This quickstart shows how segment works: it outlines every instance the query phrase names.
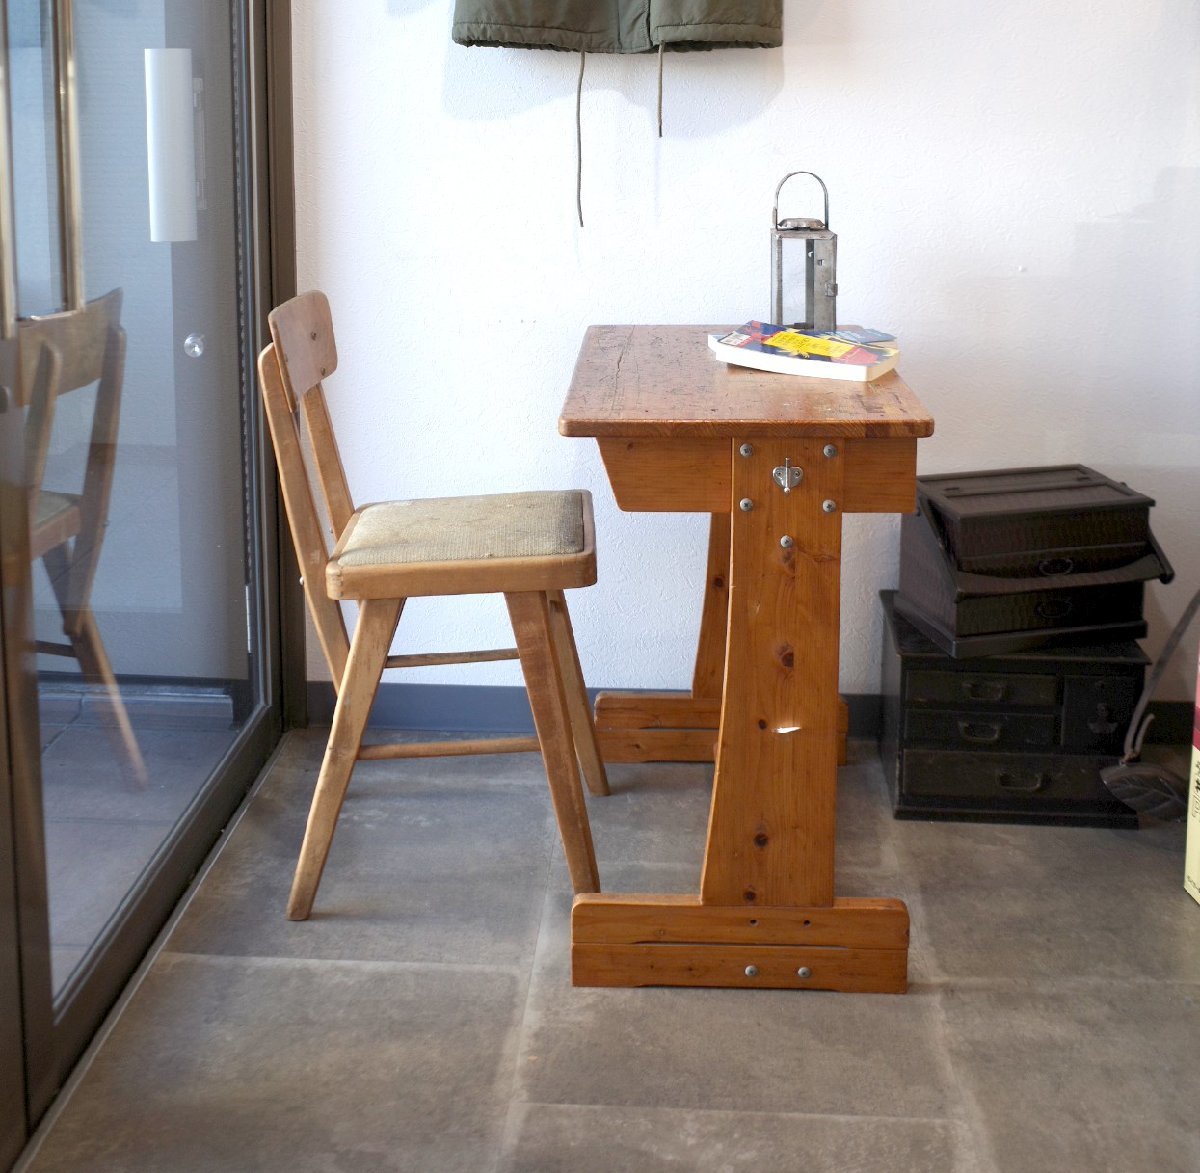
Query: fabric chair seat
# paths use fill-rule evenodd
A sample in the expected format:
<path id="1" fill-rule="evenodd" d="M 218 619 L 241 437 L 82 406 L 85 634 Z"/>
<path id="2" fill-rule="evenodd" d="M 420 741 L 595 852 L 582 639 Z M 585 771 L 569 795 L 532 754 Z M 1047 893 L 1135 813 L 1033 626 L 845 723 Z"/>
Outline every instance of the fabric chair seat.
<path id="1" fill-rule="evenodd" d="M 546 574 L 571 586 L 588 585 L 596 580 L 591 497 L 584 491 L 544 491 L 381 502 L 360 507 L 350 519 L 326 567 L 327 593 L 336 600 L 504 590 L 544 589 Z"/>
<path id="2" fill-rule="evenodd" d="M 69 494 L 46 490 L 42 490 L 37 495 L 34 508 L 33 526 L 35 530 L 47 525 L 66 514 L 80 505 L 81 499 L 78 495 Z"/>
<path id="3" fill-rule="evenodd" d="M 529 492 L 382 502 L 365 506 L 358 513 L 357 520 L 338 556 L 344 568 L 391 563 L 438 562 L 555 556 L 580 553 L 584 540 L 582 493 L 577 491 Z"/>

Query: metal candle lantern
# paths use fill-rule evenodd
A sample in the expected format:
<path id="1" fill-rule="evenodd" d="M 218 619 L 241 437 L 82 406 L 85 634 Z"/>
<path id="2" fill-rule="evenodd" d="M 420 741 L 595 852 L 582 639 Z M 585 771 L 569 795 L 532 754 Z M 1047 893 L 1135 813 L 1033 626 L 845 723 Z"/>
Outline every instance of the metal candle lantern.
<path id="1" fill-rule="evenodd" d="M 772 215 L 771 277 L 772 281 L 772 323 L 783 326 L 783 245 L 789 241 L 803 241 L 806 249 L 805 310 L 804 321 L 795 324 L 798 328 L 818 332 L 836 330 L 836 253 L 837 237 L 829 228 L 829 198 L 826 184 L 813 172 L 797 171 L 785 175 L 777 187 Z M 798 175 L 809 175 L 820 185 L 824 198 L 824 219 L 798 218 L 779 219 L 780 193 L 786 181 Z"/>

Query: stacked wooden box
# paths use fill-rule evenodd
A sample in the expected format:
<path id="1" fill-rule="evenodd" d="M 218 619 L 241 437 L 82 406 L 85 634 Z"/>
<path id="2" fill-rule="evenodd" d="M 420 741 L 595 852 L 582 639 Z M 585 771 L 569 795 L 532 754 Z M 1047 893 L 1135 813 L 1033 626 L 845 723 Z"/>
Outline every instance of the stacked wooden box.
<path id="1" fill-rule="evenodd" d="M 1116 759 L 1142 685 L 1147 658 L 1134 641 L 1146 633 L 1142 597 L 1147 579 L 1169 581 L 1172 571 L 1149 529 L 1151 499 L 1083 465 L 984 471 L 918 478 L 918 512 L 902 520 L 900 588 L 884 600 L 885 759 L 890 769 L 896 815 L 1136 825 L 1134 813 L 1110 797 L 1099 778 L 1099 769 Z"/>
<path id="2" fill-rule="evenodd" d="M 1149 530 L 1151 499 L 1081 464 L 918 477 L 918 511 L 902 518 L 900 583 L 895 607 L 952 656 L 981 656 L 1060 643 L 1139 638 L 1147 631 L 1142 612 L 1144 583 L 1153 577 L 1168 582 L 1173 572 Z"/>

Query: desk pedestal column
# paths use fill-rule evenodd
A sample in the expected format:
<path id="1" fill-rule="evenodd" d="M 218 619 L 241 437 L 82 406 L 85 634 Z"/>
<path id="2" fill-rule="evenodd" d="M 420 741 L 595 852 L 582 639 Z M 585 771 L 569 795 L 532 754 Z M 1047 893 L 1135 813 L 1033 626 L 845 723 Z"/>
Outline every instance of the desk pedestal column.
<path id="1" fill-rule="evenodd" d="M 723 702 L 704 868 L 699 897 L 591 894 L 577 898 L 573 918 L 573 977 L 576 985 L 685 985 L 762 986 L 900 992 L 906 988 L 908 916 L 902 901 L 834 898 L 841 519 L 844 458 L 835 439 L 750 439 L 732 446 L 732 544 Z"/>
<path id="2" fill-rule="evenodd" d="M 605 762 L 687 761 L 714 762 L 723 684 L 728 624 L 728 598 L 730 563 L 730 514 L 724 512 L 711 514 L 704 595 L 691 694 L 675 692 L 600 692 L 595 703 L 595 723 Z M 839 699 L 837 752 L 839 766 L 847 763 L 848 706 Z"/>

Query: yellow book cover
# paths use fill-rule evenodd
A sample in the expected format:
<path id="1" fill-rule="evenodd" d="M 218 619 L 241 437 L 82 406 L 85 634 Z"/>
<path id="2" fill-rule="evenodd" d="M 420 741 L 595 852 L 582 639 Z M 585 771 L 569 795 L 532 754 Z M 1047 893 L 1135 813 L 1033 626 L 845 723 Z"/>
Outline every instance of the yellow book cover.
<path id="1" fill-rule="evenodd" d="M 1198 665 L 1197 688 L 1193 727 L 1190 778 L 1187 812 L 1187 838 L 1185 856 L 1185 889 L 1200 903 L 1200 665 Z"/>

